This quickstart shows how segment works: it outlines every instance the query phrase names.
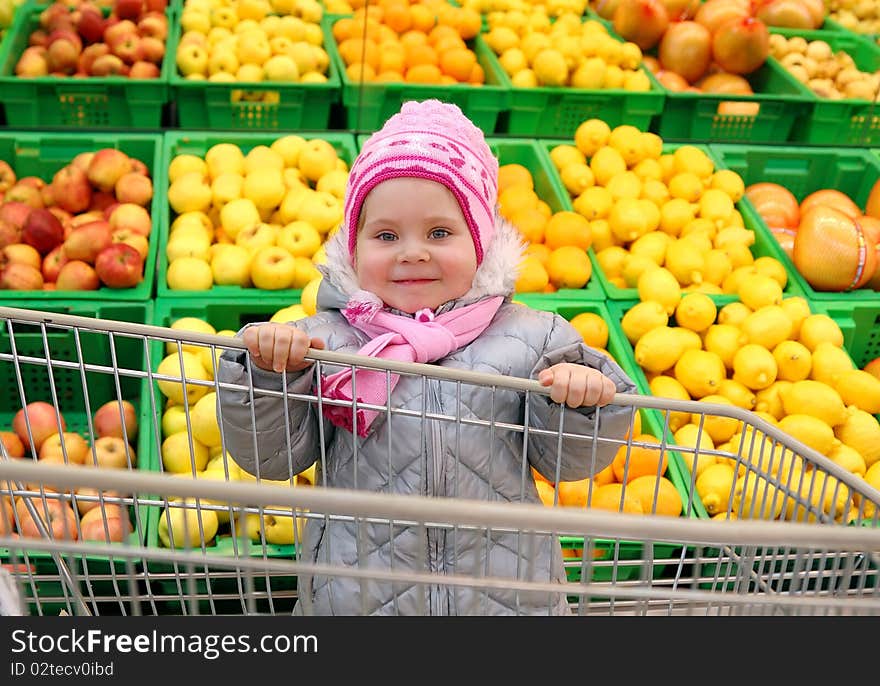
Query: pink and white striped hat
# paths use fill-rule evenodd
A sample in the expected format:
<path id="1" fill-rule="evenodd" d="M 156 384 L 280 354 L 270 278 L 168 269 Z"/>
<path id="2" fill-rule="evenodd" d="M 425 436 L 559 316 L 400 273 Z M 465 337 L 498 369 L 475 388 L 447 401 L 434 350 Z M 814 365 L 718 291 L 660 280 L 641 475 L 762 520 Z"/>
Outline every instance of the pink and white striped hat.
<path id="1" fill-rule="evenodd" d="M 417 177 L 440 183 L 450 190 L 458 202 L 469 227 L 474 242 L 477 260 L 479 265 L 494 232 L 497 185 L 498 163 L 486 142 L 483 133 L 462 112 L 458 106 L 434 99 L 421 102 L 412 101 L 404 103 L 400 111 L 388 119 L 382 128 L 367 140 L 350 170 L 344 204 L 344 225 L 348 231 L 349 253 L 354 257 L 360 210 L 368 193 L 382 181 L 400 177 Z"/>

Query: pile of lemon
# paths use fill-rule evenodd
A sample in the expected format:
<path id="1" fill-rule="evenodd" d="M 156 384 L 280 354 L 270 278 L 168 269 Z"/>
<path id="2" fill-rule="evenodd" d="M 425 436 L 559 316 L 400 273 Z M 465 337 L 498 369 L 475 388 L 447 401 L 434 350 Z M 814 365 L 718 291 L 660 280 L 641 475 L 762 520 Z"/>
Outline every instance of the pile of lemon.
<path id="1" fill-rule="evenodd" d="M 689 291 L 718 294 L 735 292 L 738 269 L 751 266 L 755 260 L 750 248 L 755 242 L 754 232 L 744 227 L 743 217 L 735 205 L 744 194 L 744 181 L 735 171 L 716 169 L 713 161 L 702 148 L 686 144 L 664 153 L 664 141 L 657 134 L 643 132 L 631 125 L 620 125 L 612 129 L 603 120 L 594 118 L 582 122 L 576 130 L 573 144 L 561 144 L 551 148 L 550 155 L 572 200 L 573 209 L 589 221 L 593 249 L 607 281 L 618 288 L 636 288 L 639 277 L 648 269 L 664 267 L 673 274 L 678 284 Z M 771 269 L 785 273 L 781 263 L 777 262 Z"/>
<path id="2" fill-rule="evenodd" d="M 558 17 L 552 22 L 546 6 L 538 5 L 527 12 L 519 10 L 491 12 L 487 15 L 489 30 L 483 34 L 484 40 L 498 57 L 501 66 L 510 78 L 513 85 L 519 88 L 548 87 L 571 87 L 583 89 L 621 89 L 631 91 L 648 91 L 651 87 L 650 79 L 641 67 L 643 54 L 637 44 L 614 39 L 600 21 L 588 19 L 582 22 L 580 13 L 557 7 Z"/>
<path id="3" fill-rule="evenodd" d="M 751 411 L 877 488 L 880 484 L 880 423 L 874 415 L 880 414 L 880 379 L 856 367 L 843 347 L 843 331 L 829 315 L 813 313 L 804 297 L 783 297 L 785 274 L 772 263 L 756 260 L 732 285 L 740 300 L 720 307 L 705 293 L 684 292 L 666 268 L 645 271 L 637 281 L 640 302 L 626 311 L 620 323 L 655 396 L 738 406 Z M 715 415 L 672 412 L 668 424 L 690 470 L 696 474 L 696 490 L 708 513 L 722 517 L 811 519 L 818 508 L 840 521 L 873 517 L 874 505 L 866 502 L 861 513 L 859 495 L 817 469 L 807 461 L 736 420 Z M 784 484 L 802 496 L 785 498 L 778 484 Z M 696 448 L 741 456 L 737 459 L 697 452 Z M 808 513 L 798 502 L 812 502 L 816 509 Z M 758 468 L 773 479 L 755 476 Z"/>

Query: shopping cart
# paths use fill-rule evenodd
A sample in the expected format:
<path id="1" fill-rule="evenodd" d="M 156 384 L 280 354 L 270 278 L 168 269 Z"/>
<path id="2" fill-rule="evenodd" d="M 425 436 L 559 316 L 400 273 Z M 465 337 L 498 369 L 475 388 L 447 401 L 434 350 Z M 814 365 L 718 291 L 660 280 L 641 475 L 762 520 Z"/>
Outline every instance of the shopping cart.
<path id="1" fill-rule="evenodd" d="M 239 339 L 59 313 L 0 308 L 0 381 L 8 395 L 0 416 L 0 430 L 6 430 L 18 409 L 40 400 L 52 411 L 22 423 L 29 440 L 48 425 L 79 432 L 90 447 L 84 458 L 60 442 L 60 455 L 40 457 L 33 449 L 17 460 L 5 442 L 0 442 L 0 502 L 6 496 L 10 506 L 0 506 L 0 562 L 17 582 L 24 603 L 31 614 L 137 615 L 190 614 L 280 614 L 312 610 L 302 582 L 316 578 L 355 580 L 361 587 L 417 588 L 422 599 L 468 593 L 487 598 L 483 611 L 492 612 L 491 597 L 523 598 L 563 596 L 574 614 L 880 614 L 880 491 L 749 412 L 734 407 L 619 394 L 614 404 L 629 409 L 632 425 L 626 437 L 576 436 L 561 427 L 542 428 L 485 417 L 464 419 L 462 412 L 406 411 L 383 405 L 370 406 L 401 426 L 407 417 L 419 425 L 479 426 L 488 438 L 525 441 L 535 431 L 559 441 L 611 442 L 622 460 L 619 509 L 627 510 L 627 472 L 637 451 L 655 451 L 658 472 L 667 467 L 681 497 L 682 516 L 662 516 L 659 487 L 639 501 L 643 514 L 611 512 L 591 507 L 597 483 L 586 481 L 586 508 L 380 493 L 326 487 L 323 445 L 318 455 L 317 484 L 307 487 L 299 476 L 286 483 L 236 479 L 220 420 L 214 479 L 197 470 L 205 458 L 192 434 L 202 420 L 196 407 L 181 402 L 176 413 L 185 427 L 187 470 L 169 475 L 160 454 L 169 420 L 162 385 L 177 383 L 185 398 L 193 387 L 217 392 L 226 385 L 181 367 L 175 372 L 156 372 L 167 351 L 202 348 L 214 373 L 220 351 L 243 348 Z M 566 551 L 566 579 L 541 578 L 529 564 L 515 570 L 437 568 L 428 553 L 406 565 L 319 562 L 302 543 L 302 525 L 309 521 L 346 525 L 359 532 L 381 527 L 408 532 L 422 540 L 478 534 L 485 541 L 507 536 L 525 551 L 544 537 L 558 537 Z M 445 384 L 460 399 L 473 384 L 492 389 L 500 399 L 547 392 L 530 380 L 378 360 L 314 350 L 315 372 L 347 365 L 420 376 L 423 384 Z M 140 433 L 127 444 L 124 461 L 108 469 L 95 446 L 104 431 L 94 419 L 96 405 L 123 400 L 133 403 Z M 700 430 L 721 418 L 737 422 L 743 436 L 736 451 L 705 450 L 668 441 L 670 417 L 690 412 Z M 713 522 L 706 516 L 696 489 L 697 462 L 707 455 L 728 461 L 740 477 Z M 305 403 L 346 403 L 316 395 L 228 384 L 249 394 Z M 521 492 L 535 488 L 528 462 L 523 459 Z M 636 428 L 652 423 L 657 441 L 646 441 Z M 117 424 L 131 429 L 121 404 Z M 92 506 L 94 515 L 67 516 Z M 433 612 L 428 599 L 414 611 Z M 383 610 L 391 615 L 402 610 L 393 603 Z M 555 504 L 561 492 L 557 481 L 552 498 Z"/>

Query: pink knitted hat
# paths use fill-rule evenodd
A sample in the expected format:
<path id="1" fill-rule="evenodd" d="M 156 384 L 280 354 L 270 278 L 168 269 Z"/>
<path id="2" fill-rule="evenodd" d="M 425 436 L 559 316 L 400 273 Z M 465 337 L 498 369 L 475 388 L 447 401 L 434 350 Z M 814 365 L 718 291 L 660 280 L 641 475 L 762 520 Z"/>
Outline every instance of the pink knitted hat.
<path id="1" fill-rule="evenodd" d="M 494 232 L 498 163 L 485 141 L 483 133 L 461 111 L 458 106 L 433 100 L 405 102 L 398 113 L 389 118 L 382 128 L 367 140 L 350 170 L 344 203 L 344 225 L 348 230 L 349 252 L 354 256 L 360 210 L 368 193 L 378 184 L 388 179 L 402 177 L 418 177 L 440 183 L 450 190 L 458 201 L 473 238 L 478 265 L 481 261 Z"/>

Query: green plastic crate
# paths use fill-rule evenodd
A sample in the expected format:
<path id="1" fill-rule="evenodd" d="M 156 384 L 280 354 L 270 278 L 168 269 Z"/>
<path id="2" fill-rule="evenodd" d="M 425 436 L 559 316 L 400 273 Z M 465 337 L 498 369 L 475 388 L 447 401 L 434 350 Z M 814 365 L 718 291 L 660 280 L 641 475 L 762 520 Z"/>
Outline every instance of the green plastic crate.
<path id="1" fill-rule="evenodd" d="M 736 206 L 741 213 L 745 227 L 753 230 L 755 234 L 755 242 L 751 247 L 751 252 L 755 258 L 766 256 L 775 258 L 784 263 L 785 255 L 773 237 L 758 231 L 758 221 L 752 207 L 741 200 Z M 632 301 L 638 299 L 638 291 L 634 288 L 621 288 L 610 281 L 597 259 L 595 250 L 591 247 L 589 253 L 593 268 L 593 278 L 597 278 L 608 300 Z M 563 188 L 566 209 L 573 211 L 572 199 L 565 190 L 549 156 L 550 150 L 558 145 L 572 142 L 553 140 L 539 141 L 539 146 L 547 157 L 548 161 L 559 184 Z M 785 296 L 803 295 L 801 288 L 790 277 L 784 290 Z M 711 294 L 711 298 L 718 305 L 729 303 L 737 299 L 734 294 Z M 703 144 L 689 143 L 705 151 L 716 162 L 716 170 L 723 168 L 709 146 Z M 665 144 L 663 148 L 664 155 L 671 152 L 681 146 L 678 144 Z"/>
<path id="2" fill-rule="evenodd" d="M 612 127 L 622 124 L 629 124 L 646 130 L 654 118 L 664 111 L 664 94 L 660 85 L 650 72 L 641 67 L 651 82 L 651 90 L 638 92 L 621 89 L 602 89 L 592 90 L 567 87 L 547 87 L 521 88 L 514 86 L 500 64 L 497 57 L 479 36 L 476 41 L 483 46 L 488 53 L 488 59 L 500 74 L 502 85 L 510 91 L 508 113 L 501 117 L 501 131 L 515 136 L 557 138 L 572 138 L 579 124 L 590 118 L 603 119 Z"/>
<path id="3" fill-rule="evenodd" d="M 880 176 L 880 159 L 867 152 L 853 148 L 796 147 L 761 147 L 749 148 L 742 146 L 712 145 L 712 150 L 723 167 L 739 173 L 747 186 L 760 182 L 776 182 L 788 188 L 800 202 L 809 194 L 820 189 L 831 188 L 845 192 L 860 208 L 864 207 L 873 184 Z M 812 303 L 843 298 L 850 301 L 880 299 L 880 292 L 865 288 L 844 292 L 825 292 L 814 289 L 799 272 L 788 255 L 781 251 L 782 259 L 790 278 Z M 750 201 L 745 197 L 741 202 L 754 217 L 756 234 L 779 245 Z"/>
<path id="4" fill-rule="evenodd" d="M 175 65 L 169 68 L 170 99 L 176 104 L 178 126 L 183 129 L 220 129 L 243 130 L 258 132 L 279 131 L 323 130 L 328 128 L 332 106 L 339 101 L 341 84 L 338 69 L 331 58 L 328 66 L 327 81 L 323 83 L 295 83 L 264 81 L 231 83 L 189 80 L 180 75 Z M 168 52 L 175 56 L 182 30 L 179 19 L 174 21 L 169 35 Z M 328 42 L 333 39 L 325 31 L 324 48 L 329 52 Z"/>
<path id="5" fill-rule="evenodd" d="M 817 96 L 806 85 L 798 84 L 813 103 L 811 112 L 807 113 L 796 122 L 790 140 L 815 145 L 840 145 L 867 146 L 880 144 L 880 114 L 875 111 L 875 103 L 869 100 L 851 99 L 830 99 Z M 773 28 L 771 32 L 787 37 L 800 36 L 808 41 L 822 40 L 829 44 L 835 54 L 843 50 L 852 57 L 860 71 L 872 73 L 880 69 L 880 48 L 869 39 L 843 29 L 839 32 Z"/>
<path id="6" fill-rule="evenodd" d="M 185 612 L 187 603 L 193 592 L 188 585 L 191 581 L 201 599 L 195 601 L 203 611 L 213 603 L 215 609 L 219 607 L 239 614 L 243 609 L 238 598 L 249 588 L 253 589 L 251 594 L 258 606 L 265 608 L 269 600 L 263 597 L 271 589 L 275 612 L 282 608 L 291 609 L 295 600 L 295 577 L 275 573 L 258 573 L 221 566 L 197 565 L 191 569 L 184 566 L 148 559 L 145 565 L 145 583 L 165 613 L 175 614 Z M 197 317 L 208 322 L 217 330 L 238 330 L 247 324 L 268 320 L 280 308 L 257 292 L 251 297 L 219 297 L 208 300 L 177 298 L 157 299 L 152 324 L 168 327 L 181 317 Z M 231 528 L 227 524 L 206 548 L 208 555 L 230 557 L 243 555 L 244 541 L 232 535 Z M 296 554 L 296 545 L 276 545 L 248 542 L 248 556 L 255 557 L 293 559 Z M 158 527 L 163 507 L 149 505 L 147 515 L 147 546 L 159 548 Z"/>
<path id="7" fill-rule="evenodd" d="M 168 288 L 166 278 L 168 263 L 166 251 L 170 228 L 176 216 L 165 200 L 167 196 L 163 188 L 163 202 L 159 235 L 157 285 L 157 297 L 161 299 L 181 297 L 207 297 L 212 299 L 230 296 L 239 297 L 252 295 L 269 300 L 274 303 L 283 302 L 288 304 L 298 302 L 301 289 L 287 289 L 272 291 L 236 286 L 213 286 L 209 291 L 175 290 Z M 222 143 L 232 143 L 238 145 L 245 154 L 258 145 L 269 145 L 286 133 L 272 133 L 240 132 L 233 135 L 209 132 L 189 132 L 167 132 L 164 137 L 164 155 L 169 164 L 178 154 L 191 154 L 203 157 L 211 146 Z M 350 165 L 357 153 L 356 143 L 352 134 L 328 131 L 315 134 L 302 133 L 305 139 L 322 138 L 333 145 L 341 159 Z"/>
<path id="8" fill-rule="evenodd" d="M 332 19 L 328 18 L 324 23 L 329 55 L 341 75 L 342 89 L 342 104 L 344 109 L 347 129 L 360 132 L 370 132 L 378 130 L 390 116 L 398 112 L 404 102 L 412 100 L 420 101 L 433 98 L 458 105 L 466 116 L 489 136 L 496 131 L 500 113 L 508 108 L 509 91 L 504 82 L 503 70 L 492 59 L 491 50 L 478 38 L 468 43 L 485 71 L 485 83 L 481 85 L 461 84 L 444 84 L 440 85 L 397 83 L 372 83 L 362 84 L 351 80 L 345 72 L 345 65 L 332 34 Z"/>
<path id="9" fill-rule="evenodd" d="M 131 288 L 116 289 L 103 286 L 93 291 L 3 291 L 3 300 L 34 300 L 42 298 L 49 302 L 62 299 L 143 301 L 152 298 L 155 275 L 159 220 L 165 199 L 166 165 L 161 154 L 161 136 L 157 134 L 135 133 L 22 133 L 7 132 L 0 132 L 0 159 L 9 163 L 18 177 L 37 176 L 49 183 L 57 171 L 71 162 L 78 153 L 106 148 L 117 149 L 145 163 L 152 179 L 154 193 L 149 209 L 153 224 L 147 257 L 144 261 L 144 277 L 141 283 Z"/>
<path id="10" fill-rule="evenodd" d="M 3 360 L 0 366 L 0 426 L 11 427 L 14 415 L 26 402 L 45 401 L 56 407 L 64 417 L 67 431 L 79 433 L 91 441 L 90 418 L 103 403 L 119 398 L 132 402 L 137 412 L 139 431 L 133 447 L 137 455 L 137 469 L 152 471 L 158 468 L 153 432 L 156 408 L 146 380 L 124 374 L 114 374 L 114 369 L 144 372 L 147 366 L 143 340 L 135 337 L 115 336 L 112 345 L 107 334 L 80 331 L 78 338 L 70 330 L 46 328 L 45 342 L 39 327 L 28 324 L 14 323 L 14 340 L 16 355 L 45 359 L 44 345 L 48 344 L 50 357 L 54 363 L 50 372 L 45 365 Z M 115 598 L 113 587 L 127 588 L 126 563 L 121 559 L 98 555 L 77 555 L 66 553 L 61 556 L 74 572 L 86 602 L 99 596 Z M 16 307 L 138 324 L 149 323 L 153 316 L 153 302 L 140 302 L 52 301 L 28 301 L 16 303 Z M 146 505 L 134 504 L 128 508 L 134 531 L 126 543 L 113 543 L 112 546 L 141 545 L 146 539 Z M 58 578 L 57 568 L 49 552 L 33 551 L 25 559 L 19 558 L 48 579 Z M 11 354 L 13 344 L 5 321 L 0 334 L 0 354 Z M 0 562 L 9 562 L 11 556 L 9 548 L 0 548 Z M 80 366 L 103 366 L 107 371 L 81 371 Z M 75 363 L 75 366 L 60 367 L 63 362 Z"/>
<path id="11" fill-rule="evenodd" d="M 864 368 L 869 362 L 880 357 L 880 295 L 874 300 L 860 300 L 854 301 L 846 299 L 812 302 L 811 307 L 814 311 L 826 314 L 836 321 L 844 334 L 844 346 L 858 368 Z"/>
<path id="12" fill-rule="evenodd" d="M 627 580 L 640 578 L 648 561 L 643 542 L 608 539 L 588 540 L 588 548 L 592 550 L 593 563 L 591 581 Z M 631 379 L 636 382 L 639 369 L 627 353 L 629 343 L 606 304 L 598 302 L 562 303 L 549 298 L 541 300 L 536 299 L 528 305 L 534 309 L 551 311 L 569 320 L 584 312 L 598 314 L 608 323 L 609 335 L 607 350 Z M 666 477 L 676 486 L 683 505 L 683 513 L 689 512 L 695 517 L 695 512 L 691 504 L 689 473 L 679 454 L 669 451 Z M 682 545 L 658 543 L 653 546 L 648 575 L 653 578 L 660 578 L 666 570 L 667 562 L 680 554 Z M 655 410 L 641 409 L 642 431 L 660 438 L 663 434 L 663 427 Z M 566 571 L 570 581 L 580 581 L 585 564 L 579 558 L 566 558 Z M 584 549 L 583 537 L 564 536 L 559 538 L 563 549 Z"/>
<path id="13" fill-rule="evenodd" d="M 155 79 L 134 79 L 120 76 L 79 78 L 50 76 L 34 78 L 22 78 L 15 75 L 15 65 L 28 43 L 30 33 L 39 26 L 39 15 L 48 5 L 30 6 L 18 12 L 10 34 L 6 54 L 0 54 L 0 90 L 5 107 L 7 124 L 16 127 L 59 127 L 137 129 L 158 129 L 162 122 L 163 110 L 169 99 L 168 80 L 174 65 L 174 52 L 168 44 L 162 64 L 160 76 Z M 166 10 L 170 28 L 173 24 L 173 12 L 170 8 Z"/>

